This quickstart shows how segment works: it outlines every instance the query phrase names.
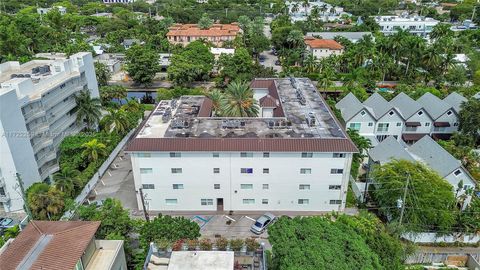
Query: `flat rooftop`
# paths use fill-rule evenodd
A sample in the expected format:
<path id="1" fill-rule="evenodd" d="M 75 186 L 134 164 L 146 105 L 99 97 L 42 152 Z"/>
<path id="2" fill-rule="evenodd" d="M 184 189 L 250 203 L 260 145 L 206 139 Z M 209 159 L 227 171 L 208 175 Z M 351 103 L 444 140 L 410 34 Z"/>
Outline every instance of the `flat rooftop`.
<path id="1" fill-rule="evenodd" d="M 201 270 L 205 269 L 214 270 L 230 270 L 234 269 L 234 251 L 176 251 L 172 253 L 168 267 L 168 270 Z"/>
<path id="2" fill-rule="evenodd" d="M 310 139 L 332 140 L 328 142 L 342 142 L 344 146 L 349 145 L 348 149 L 356 151 L 354 146 L 320 94 L 310 80 L 305 78 L 284 78 L 280 79 L 259 79 L 252 82 L 251 86 L 254 90 L 269 88 L 272 100 L 267 107 L 275 105 L 274 117 L 265 118 L 259 117 L 245 117 L 239 118 L 211 117 L 211 100 L 203 96 L 183 96 L 178 100 L 164 100 L 159 102 L 154 111 L 139 130 L 133 142 L 127 150 L 134 151 L 138 150 L 138 144 L 148 142 L 140 148 L 147 152 L 149 145 L 157 151 L 162 147 L 158 145 L 159 140 L 163 140 L 162 143 L 177 141 L 181 139 L 189 139 L 183 141 L 189 143 L 195 141 L 211 142 L 212 139 L 220 139 L 224 142 L 232 143 L 232 141 L 250 143 L 254 141 L 247 139 L 252 139 L 271 145 L 265 148 L 278 146 L 277 140 L 287 141 L 291 145 L 293 139 L 307 143 L 314 142 Z M 238 148 L 231 145 L 228 149 Z M 305 143 L 302 149 L 307 147 Z M 328 144 L 326 140 L 322 143 Z M 293 147 L 292 151 L 298 147 Z"/>
<path id="3" fill-rule="evenodd" d="M 118 255 L 120 249 L 123 248 L 123 240 L 95 240 L 96 249 L 92 257 L 88 263 L 85 270 L 110 270 L 113 263 Z"/>
<path id="4" fill-rule="evenodd" d="M 160 102 L 137 136 L 137 138 L 179 138 L 183 137 L 196 138 L 312 138 L 345 138 L 346 136 L 339 124 L 334 118 L 327 105 L 309 79 L 295 79 L 296 89 L 289 79 L 274 79 L 285 117 L 278 117 L 266 118 L 256 117 L 248 118 L 202 117 L 199 113 L 203 106 L 207 106 L 208 99 L 203 96 L 182 96 L 178 101 L 166 100 Z M 305 98 L 305 105 L 302 105 L 297 97 L 297 89 L 301 91 Z M 310 117 L 314 118 L 315 124 L 309 125 L 306 119 Z"/>
<path id="5" fill-rule="evenodd" d="M 56 61 L 48 59 L 50 60 L 33 60 L 28 62 L 21 65 L 15 65 L 16 62 L 10 62 L 4 63 L 5 67 L 0 70 L 0 83 L 8 81 L 12 79 L 21 78 L 31 78 L 33 83 L 37 83 L 41 80 L 50 77 L 53 69 L 52 64 Z M 33 70 L 39 67 L 43 68 L 37 72 L 33 72 Z M 7 64 L 12 63 L 11 66 Z"/>

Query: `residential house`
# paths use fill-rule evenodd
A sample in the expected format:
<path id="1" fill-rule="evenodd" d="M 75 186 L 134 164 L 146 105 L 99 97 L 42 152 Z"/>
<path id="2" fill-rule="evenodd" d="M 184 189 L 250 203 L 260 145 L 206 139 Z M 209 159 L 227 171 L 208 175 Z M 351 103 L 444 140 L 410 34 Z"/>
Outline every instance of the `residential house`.
<path id="1" fill-rule="evenodd" d="M 475 188 L 476 182 L 466 169 L 462 165 L 460 161 L 456 159 L 429 136 L 425 136 L 412 145 L 408 146 L 392 137 L 387 138 L 376 146 L 368 151 L 371 164 L 378 164 L 382 165 L 393 160 L 400 160 L 417 161 L 422 163 L 440 175 L 445 180 L 452 185 L 452 191 L 458 196 L 463 194 L 467 190 Z M 458 189 L 459 183 L 463 183 L 461 190 Z"/>
<path id="2" fill-rule="evenodd" d="M 37 13 L 41 15 L 44 15 L 51 11 L 53 9 L 54 9 L 58 10 L 61 15 L 65 15 L 67 12 L 67 8 L 62 6 L 53 6 L 55 7 L 47 8 L 37 8 Z"/>
<path id="3" fill-rule="evenodd" d="M 131 158 L 135 190 L 141 189 L 148 202 L 150 211 L 314 211 L 322 212 L 344 211 L 352 157 L 358 150 L 348 137 L 311 81 L 302 78 L 255 79 L 251 84 L 254 93 L 253 97 L 262 106 L 259 115 L 250 117 L 214 117 L 212 109 L 212 100 L 202 96 L 183 96 L 177 101 L 168 100 L 160 101 L 154 111 L 141 127 L 126 149 Z M 141 206 L 141 198 L 138 191 L 137 198 Z"/>
<path id="4" fill-rule="evenodd" d="M 217 47 L 221 47 L 225 41 L 233 41 L 237 35 L 242 31 L 237 23 L 232 23 L 230 24 L 215 24 L 211 25 L 208 29 L 200 29 L 197 24 L 175 24 L 169 28 L 169 32 L 167 34 L 168 41 L 172 44 L 180 44 L 185 46 L 192 42 L 196 40 L 205 40 L 212 43 Z"/>
<path id="5" fill-rule="evenodd" d="M 96 240 L 95 235 L 100 225 L 100 221 L 38 221 L 34 220 L 27 225 L 13 241 L 8 241 L 0 251 L 0 265 L 2 270 L 35 269 L 110 270 L 126 270 L 126 263 L 125 254 L 123 246 L 123 240 Z"/>
<path id="6" fill-rule="evenodd" d="M 145 43 L 137 39 L 124 39 L 122 43 L 120 43 L 124 46 L 125 50 L 127 50 L 133 46 L 136 45 L 140 45 Z"/>
<path id="7" fill-rule="evenodd" d="M 90 91 L 92 98 L 99 97 L 98 87 L 93 60 L 91 53 L 81 52 L 67 58 L 62 54 L 50 54 L 47 60 L 33 60 L 22 64 L 12 61 L 0 64 L 0 135 L 0 200 L 0 205 L 6 212 L 23 210 L 23 199 L 18 189 L 17 172 L 23 180 L 25 189 L 35 182 L 46 180 L 51 175 L 59 170 L 59 145 L 66 136 L 77 133 L 85 128 L 85 124 L 76 122 L 77 112 L 75 97 L 82 90 Z"/>
<path id="8" fill-rule="evenodd" d="M 339 6 L 334 6 L 325 2 L 318 0 L 311 0 L 307 1 L 307 5 L 300 1 L 286 1 L 285 4 L 288 9 L 289 15 L 292 22 L 301 21 L 306 21 L 315 9 L 318 13 L 318 17 L 313 18 L 325 22 L 336 21 L 340 20 L 344 17 L 351 17 L 352 14 L 345 12 L 343 8 Z"/>
<path id="9" fill-rule="evenodd" d="M 355 43 L 362 39 L 366 37 L 371 37 L 373 40 L 373 36 L 371 32 L 307 32 L 306 36 L 308 37 L 312 37 L 326 39 L 334 39 L 337 37 L 342 37 L 354 43 Z"/>
<path id="10" fill-rule="evenodd" d="M 343 53 L 344 47 L 333 39 L 319 39 L 307 36 L 304 40 L 306 47 L 307 51 L 318 59 L 324 58 L 328 57 L 332 55 L 339 55 Z"/>
<path id="11" fill-rule="evenodd" d="M 380 27 L 380 32 L 386 35 L 392 35 L 401 29 L 402 30 L 408 31 L 413 34 L 423 37 L 427 37 L 431 33 L 433 29 L 439 22 L 439 21 L 432 18 L 421 16 L 412 16 L 407 15 L 403 16 L 374 16 L 375 21 Z"/>
<path id="12" fill-rule="evenodd" d="M 454 92 L 442 100 L 430 93 L 426 93 L 416 101 L 412 99 L 403 93 L 400 93 L 389 102 L 384 99 L 380 94 L 375 93 L 368 98 L 365 102 L 361 103 L 351 92 L 336 104 L 336 108 L 339 109 L 346 124 L 346 127 L 358 130 L 360 135 L 364 136 L 370 139 L 374 145 L 391 135 L 408 143 L 412 143 L 419 140 L 425 135 L 429 135 L 436 139 L 448 139 L 452 134 L 458 130 L 459 121 L 458 116 L 461 104 L 467 100 L 459 94 Z"/>

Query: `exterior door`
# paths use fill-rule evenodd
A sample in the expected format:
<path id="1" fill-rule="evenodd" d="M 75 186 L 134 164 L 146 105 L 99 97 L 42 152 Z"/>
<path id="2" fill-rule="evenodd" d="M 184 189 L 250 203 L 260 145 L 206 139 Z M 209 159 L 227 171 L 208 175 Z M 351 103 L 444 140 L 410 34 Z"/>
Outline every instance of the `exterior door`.
<path id="1" fill-rule="evenodd" d="M 224 211 L 224 209 L 223 198 L 217 198 L 217 211 Z"/>

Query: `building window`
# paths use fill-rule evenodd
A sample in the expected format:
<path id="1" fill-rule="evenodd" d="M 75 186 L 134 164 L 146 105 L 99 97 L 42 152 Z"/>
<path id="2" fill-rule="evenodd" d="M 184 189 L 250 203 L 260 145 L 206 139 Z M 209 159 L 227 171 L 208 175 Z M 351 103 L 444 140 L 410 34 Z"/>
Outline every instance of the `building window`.
<path id="1" fill-rule="evenodd" d="M 299 187 L 300 190 L 310 190 L 310 185 L 308 184 L 300 184 Z"/>
<path id="2" fill-rule="evenodd" d="M 219 174 L 220 172 L 220 168 L 213 168 L 213 173 L 215 174 Z"/>
<path id="3" fill-rule="evenodd" d="M 373 126 L 373 122 L 369 122 L 368 125 L 370 127 L 372 127 Z"/>
<path id="4" fill-rule="evenodd" d="M 184 189 L 184 185 L 182 184 L 173 184 L 173 189 Z"/>
<path id="5" fill-rule="evenodd" d="M 219 184 L 214 184 L 214 189 L 220 189 L 221 185 Z"/>
<path id="6" fill-rule="evenodd" d="M 333 158 L 345 158 L 346 154 L 344 153 L 333 153 Z"/>
<path id="7" fill-rule="evenodd" d="M 253 189 L 253 184 L 241 184 L 241 189 Z"/>
<path id="8" fill-rule="evenodd" d="M 152 157 L 151 156 L 151 154 L 149 153 L 139 153 L 138 152 L 137 157 L 148 158 Z"/>
<path id="9" fill-rule="evenodd" d="M 243 199 L 243 204 L 255 204 L 255 199 Z"/>
<path id="10" fill-rule="evenodd" d="M 176 205 L 178 202 L 178 200 L 176 199 L 165 199 L 165 204 L 168 205 Z"/>
<path id="11" fill-rule="evenodd" d="M 267 190 L 269 189 L 269 184 L 263 184 L 262 187 L 262 189 Z"/>
<path id="12" fill-rule="evenodd" d="M 361 123 L 350 123 L 349 126 L 349 128 L 355 130 L 359 131 L 361 127 Z"/>
<path id="13" fill-rule="evenodd" d="M 420 116 L 423 115 L 423 111 L 420 111 L 416 114 Z"/>
<path id="14" fill-rule="evenodd" d="M 389 113 L 390 116 L 393 116 L 394 114 L 393 110 L 392 112 L 391 110 Z"/>
<path id="15" fill-rule="evenodd" d="M 456 127 L 460 125 L 458 124 L 460 123 L 456 122 L 452 125 Z"/>
<path id="16" fill-rule="evenodd" d="M 171 168 L 171 173 L 174 174 L 181 174 L 182 172 L 182 168 Z"/>
<path id="17" fill-rule="evenodd" d="M 456 170 L 454 173 L 455 176 L 458 176 L 462 174 L 461 170 Z"/>
<path id="18" fill-rule="evenodd" d="M 434 127 L 434 131 L 445 131 L 446 128 L 444 127 Z"/>
<path id="19" fill-rule="evenodd" d="M 240 155 L 240 157 L 244 157 L 242 158 L 249 157 L 253 157 L 253 153 L 249 152 L 241 152 Z"/>
<path id="20" fill-rule="evenodd" d="M 263 168 L 263 174 L 269 174 L 269 168 Z"/>
<path id="21" fill-rule="evenodd" d="M 217 158 L 219 157 L 219 153 L 212 153 L 212 157 Z"/>
<path id="22" fill-rule="evenodd" d="M 379 123 L 377 128 L 377 132 L 388 132 L 389 124 L 390 123 Z"/>
<path id="23" fill-rule="evenodd" d="M 311 152 L 302 152 L 301 155 L 302 158 L 311 158 L 313 157 L 313 153 Z"/>
<path id="24" fill-rule="evenodd" d="M 142 184 L 142 189 L 155 189 L 155 188 L 154 184 Z"/>
<path id="25" fill-rule="evenodd" d="M 309 199 L 298 199 L 298 204 L 301 205 L 305 205 L 309 204 Z"/>
<path id="26" fill-rule="evenodd" d="M 202 206 L 213 205 L 213 199 L 201 199 L 201 204 Z"/>
<path id="27" fill-rule="evenodd" d="M 341 189 L 341 185 L 329 185 L 329 190 L 340 190 Z"/>
<path id="28" fill-rule="evenodd" d="M 337 204 L 337 205 L 342 203 L 342 200 L 330 200 L 330 204 Z"/>
<path id="29" fill-rule="evenodd" d="M 426 122 L 425 125 L 427 127 L 429 127 L 430 126 L 430 122 Z"/>
<path id="30" fill-rule="evenodd" d="M 362 117 L 363 116 L 367 113 L 366 112 L 362 110 L 360 113 Z"/>
<path id="31" fill-rule="evenodd" d="M 311 168 L 301 168 L 300 170 L 300 174 L 311 174 Z"/>
<path id="32" fill-rule="evenodd" d="M 270 153 L 268 152 L 264 152 L 263 155 L 264 158 L 269 158 L 270 157 Z"/>
<path id="33" fill-rule="evenodd" d="M 269 201 L 268 199 L 262 199 L 262 204 L 267 205 L 268 205 Z"/>
<path id="34" fill-rule="evenodd" d="M 452 114 L 452 111 L 449 111 L 446 113 L 448 117 L 449 116 Z"/>
<path id="35" fill-rule="evenodd" d="M 252 174 L 253 172 L 253 168 L 241 168 L 241 173 L 244 174 Z"/>
<path id="36" fill-rule="evenodd" d="M 401 122 L 397 122 L 396 125 L 398 127 L 402 126 L 402 123 Z"/>
<path id="37" fill-rule="evenodd" d="M 181 157 L 181 153 L 179 152 L 170 152 L 170 154 L 169 154 L 171 158 L 177 158 Z"/>
<path id="38" fill-rule="evenodd" d="M 343 169 L 331 169 L 331 172 L 329 173 L 334 174 L 343 174 Z"/>
<path id="39" fill-rule="evenodd" d="M 153 173 L 153 169 L 151 168 L 140 168 L 140 174 L 149 174 Z"/>

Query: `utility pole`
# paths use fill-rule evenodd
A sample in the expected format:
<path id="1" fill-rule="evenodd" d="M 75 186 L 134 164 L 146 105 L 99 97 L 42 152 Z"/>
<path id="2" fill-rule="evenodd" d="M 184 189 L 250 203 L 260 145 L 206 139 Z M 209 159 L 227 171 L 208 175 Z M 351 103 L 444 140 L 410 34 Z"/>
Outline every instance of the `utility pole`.
<path id="1" fill-rule="evenodd" d="M 24 202 L 24 206 L 29 220 L 33 220 L 33 217 L 30 208 L 28 204 L 22 179 L 21 178 L 19 173 L 16 173 L 16 176 L 20 190 L 22 198 Z"/>
<path id="2" fill-rule="evenodd" d="M 147 222 L 150 222 L 149 214 L 148 213 L 145 206 L 145 199 L 143 193 L 143 189 L 141 188 L 139 188 L 139 192 L 141 197 L 143 212 L 144 210 L 144 215 Z"/>
<path id="3" fill-rule="evenodd" d="M 402 223 L 405 209 L 406 201 L 406 197 L 408 189 L 408 187 L 410 179 L 410 175 L 408 174 L 407 174 L 407 181 L 404 190 L 403 198 L 402 202 L 402 206 L 400 216 L 399 224 L 401 225 Z"/>

